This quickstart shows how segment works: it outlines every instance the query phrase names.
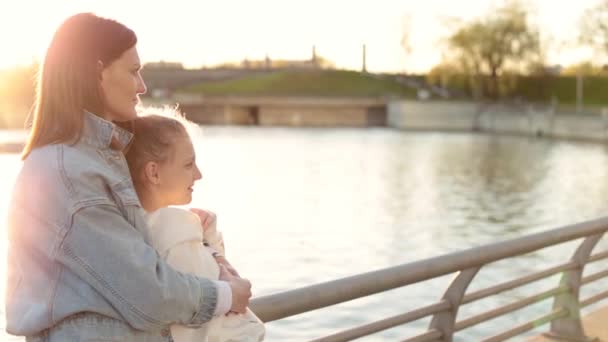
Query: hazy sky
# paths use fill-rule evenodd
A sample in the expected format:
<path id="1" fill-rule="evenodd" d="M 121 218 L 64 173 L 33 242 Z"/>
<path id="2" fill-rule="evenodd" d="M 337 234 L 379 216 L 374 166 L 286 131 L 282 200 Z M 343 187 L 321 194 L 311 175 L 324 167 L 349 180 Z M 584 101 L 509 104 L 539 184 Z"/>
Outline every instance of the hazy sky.
<path id="1" fill-rule="evenodd" d="M 61 0 L 49 1 L 17 0 L 0 2 L 0 68 L 16 64 L 27 64 L 35 58 L 40 59 L 56 27 L 69 15 L 83 11 L 88 11 L 118 20 L 135 30 L 139 38 L 138 50 L 143 61 L 163 60 L 180 61 L 189 67 L 209 66 L 226 61 L 239 61 L 244 58 L 261 59 L 267 54 L 275 59 L 309 59 L 314 43 L 318 54 L 331 60 L 340 68 L 359 69 L 361 65 L 361 45 L 367 43 L 367 64 L 370 71 L 425 71 L 441 60 L 441 39 L 450 33 L 446 24 L 449 18 L 469 19 L 483 14 L 502 0 L 311 0 L 301 1 L 279 0 L 216 0 L 212 1 L 180 0 L 163 1 L 91 0 Z M 582 11 L 596 4 L 599 0 L 529 0 L 524 2 L 529 5 L 543 33 L 552 36 L 556 42 L 575 40 Z M 591 58 L 590 52 L 583 49 L 568 48 L 556 43 L 549 57 L 552 63 L 568 64 Z M 406 17 L 411 17 L 412 54 L 406 57 L 400 43 Z"/>

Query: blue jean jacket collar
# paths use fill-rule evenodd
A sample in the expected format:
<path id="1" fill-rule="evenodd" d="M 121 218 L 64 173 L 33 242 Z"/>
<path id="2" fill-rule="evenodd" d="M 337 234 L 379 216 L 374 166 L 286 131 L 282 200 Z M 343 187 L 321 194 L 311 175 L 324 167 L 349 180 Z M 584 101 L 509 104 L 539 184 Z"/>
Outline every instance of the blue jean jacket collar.
<path id="1" fill-rule="evenodd" d="M 83 129 L 81 139 L 86 142 L 98 148 L 108 148 L 113 147 L 121 151 L 128 147 L 129 144 L 133 138 L 133 134 L 111 122 L 104 119 L 99 116 L 88 111 L 85 111 L 84 116 Z M 114 137 L 114 144 L 118 144 L 118 146 L 113 146 L 112 143 Z"/>

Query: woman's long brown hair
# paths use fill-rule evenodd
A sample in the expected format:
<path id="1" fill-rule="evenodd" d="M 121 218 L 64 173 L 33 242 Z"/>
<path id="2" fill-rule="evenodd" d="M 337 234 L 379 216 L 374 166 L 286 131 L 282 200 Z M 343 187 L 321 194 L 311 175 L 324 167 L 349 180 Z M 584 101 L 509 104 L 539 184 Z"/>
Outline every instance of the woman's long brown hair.
<path id="1" fill-rule="evenodd" d="M 101 116 L 104 111 L 103 95 L 100 90 L 100 64 L 107 67 L 127 50 L 136 44 L 137 38 L 134 32 L 125 26 L 113 20 L 102 18 L 90 13 L 81 13 L 70 17 L 62 23 L 55 33 L 46 53 L 43 64 L 38 74 L 36 98 L 33 120 L 28 140 L 22 152 L 22 159 L 26 159 L 34 148 L 57 143 L 76 143 L 81 135 L 84 111 L 87 110 Z"/>

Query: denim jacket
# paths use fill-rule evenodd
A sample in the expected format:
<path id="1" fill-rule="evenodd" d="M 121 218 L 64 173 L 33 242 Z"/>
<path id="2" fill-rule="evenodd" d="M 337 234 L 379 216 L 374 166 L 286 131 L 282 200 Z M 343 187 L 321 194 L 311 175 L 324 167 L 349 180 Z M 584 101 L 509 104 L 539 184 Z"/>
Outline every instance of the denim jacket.
<path id="1" fill-rule="evenodd" d="M 130 133 L 91 113 L 85 113 L 81 139 L 74 144 L 55 144 L 34 149 L 26 159 L 16 180 L 8 215 L 9 245 L 6 302 L 7 331 L 12 334 L 30 336 L 48 333 L 72 317 L 82 317 L 83 312 L 108 318 L 122 325 L 119 340 L 151 340 L 141 334 L 157 335 L 171 324 L 182 324 L 196 328 L 211 319 L 217 303 L 217 288 L 213 281 L 178 272 L 168 266 L 147 242 L 145 222 L 142 209 L 132 183 L 123 153 L 110 147 L 113 136 L 122 147 L 127 145 L 132 137 Z"/>

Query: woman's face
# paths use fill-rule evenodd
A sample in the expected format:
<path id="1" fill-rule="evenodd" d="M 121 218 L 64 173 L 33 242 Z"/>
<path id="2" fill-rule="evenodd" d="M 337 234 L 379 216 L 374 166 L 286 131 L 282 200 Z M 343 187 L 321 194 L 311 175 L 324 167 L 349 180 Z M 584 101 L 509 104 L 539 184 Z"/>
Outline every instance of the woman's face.
<path id="1" fill-rule="evenodd" d="M 111 121 L 128 121 L 134 119 L 137 115 L 135 108 L 139 101 L 139 95 L 146 93 L 146 87 L 140 73 L 141 66 L 139 57 L 135 46 L 123 52 L 120 58 L 114 61 L 109 65 L 102 65 L 101 79 L 100 83 L 103 96 L 105 109 L 104 118 Z"/>
<path id="2" fill-rule="evenodd" d="M 159 164 L 159 178 L 158 193 L 163 202 L 161 206 L 178 205 L 183 205 L 191 202 L 194 183 L 202 178 L 201 173 L 196 164 L 195 153 L 192 142 L 188 136 L 183 136 L 178 138 L 174 141 L 172 154 L 166 162 Z"/>

